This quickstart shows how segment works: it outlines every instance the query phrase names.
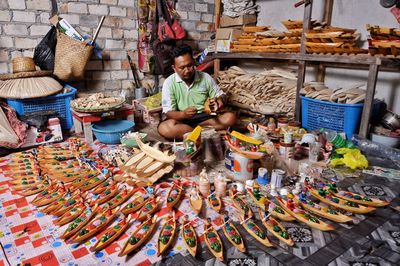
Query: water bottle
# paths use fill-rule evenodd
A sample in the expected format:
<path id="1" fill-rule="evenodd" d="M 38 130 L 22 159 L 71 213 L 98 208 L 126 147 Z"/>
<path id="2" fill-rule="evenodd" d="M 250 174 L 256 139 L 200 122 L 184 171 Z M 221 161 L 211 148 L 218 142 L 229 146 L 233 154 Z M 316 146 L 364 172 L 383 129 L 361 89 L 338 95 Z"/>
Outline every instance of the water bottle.
<path id="1" fill-rule="evenodd" d="M 323 128 L 319 131 L 324 134 L 325 137 L 334 147 L 339 148 L 347 147 L 348 148 L 353 148 L 355 147 L 353 143 L 346 140 L 347 139 L 342 138 L 342 136 L 335 131 L 330 129 L 325 129 Z"/>
<path id="2" fill-rule="evenodd" d="M 207 47 L 205 50 L 204 48 L 204 50 L 200 56 L 198 60 L 198 64 L 199 64 L 203 63 L 209 51 Z"/>

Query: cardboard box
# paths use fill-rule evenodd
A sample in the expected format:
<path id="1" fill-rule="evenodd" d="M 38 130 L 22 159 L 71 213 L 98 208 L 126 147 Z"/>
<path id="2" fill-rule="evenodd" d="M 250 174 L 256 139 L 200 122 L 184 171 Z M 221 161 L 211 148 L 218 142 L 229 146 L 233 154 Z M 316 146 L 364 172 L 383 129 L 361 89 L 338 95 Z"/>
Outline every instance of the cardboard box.
<path id="1" fill-rule="evenodd" d="M 254 13 L 254 15 L 244 15 L 236 17 L 224 16 L 226 15 L 221 16 L 220 23 L 220 27 L 231 27 L 238 26 L 251 25 L 255 25 L 257 22 L 257 17 Z"/>
<path id="2" fill-rule="evenodd" d="M 146 98 L 142 98 L 144 99 L 139 99 L 133 100 L 133 103 L 135 115 L 135 121 L 136 123 L 157 124 L 161 121 L 161 116 L 162 106 L 151 109 L 148 109 L 144 104 L 144 102 L 148 99 Z"/>
<path id="3" fill-rule="evenodd" d="M 60 122 L 58 118 L 52 118 L 48 120 L 47 128 L 40 130 L 34 126 L 30 126 L 27 131 L 27 136 L 24 143 L 21 147 L 23 148 L 36 146 L 48 143 L 59 142 L 63 140 L 63 137 Z"/>
<path id="4" fill-rule="evenodd" d="M 232 41 L 237 40 L 237 38 L 241 35 L 242 31 L 243 30 L 231 28 L 218 28 L 216 34 L 216 52 L 230 52 L 230 49 Z"/>

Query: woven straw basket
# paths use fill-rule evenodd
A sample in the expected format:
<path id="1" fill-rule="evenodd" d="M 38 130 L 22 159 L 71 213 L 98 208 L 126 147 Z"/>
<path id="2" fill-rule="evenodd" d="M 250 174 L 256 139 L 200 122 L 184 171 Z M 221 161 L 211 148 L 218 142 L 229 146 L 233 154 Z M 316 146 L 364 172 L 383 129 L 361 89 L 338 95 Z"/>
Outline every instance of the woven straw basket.
<path id="1" fill-rule="evenodd" d="M 55 54 L 55 61 L 54 72 L 53 74 L 61 80 L 65 81 L 72 80 L 79 80 L 84 78 L 85 69 L 88 62 L 92 54 L 94 47 L 85 42 L 81 42 L 70 37 L 65 34 L 58 31 L 57 34 L 57 42 Z"/>
<path id="2" fill-rule="evenodd" d="M 32 72 L 36 70 L 36 68 L 33 59 L 28 57 L 19 57 L 12 59 L 12 63 L 13 73 L 28 72 Z"/>

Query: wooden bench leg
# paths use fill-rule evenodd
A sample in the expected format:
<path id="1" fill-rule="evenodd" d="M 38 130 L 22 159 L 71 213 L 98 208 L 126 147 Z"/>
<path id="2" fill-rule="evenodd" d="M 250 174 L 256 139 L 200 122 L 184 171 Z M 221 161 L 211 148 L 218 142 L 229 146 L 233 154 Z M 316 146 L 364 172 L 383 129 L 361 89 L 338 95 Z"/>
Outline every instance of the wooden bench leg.
<path id="1" fill-rule="evenodd" d="M 90 122 L 85 122 L 84 124 L 83 122 L 83 127 L 85 139 L 88 144 L 94 143 L 93 142 L 93 136 L 92 127 Z"/>
<path id="2" fill-rule="evenodd" d="M 75 131 L 75 133 L 79 134 L 83 132 L 82 125 L 82 124 L 78 119 L 73 116 L 73 123 Z"/>

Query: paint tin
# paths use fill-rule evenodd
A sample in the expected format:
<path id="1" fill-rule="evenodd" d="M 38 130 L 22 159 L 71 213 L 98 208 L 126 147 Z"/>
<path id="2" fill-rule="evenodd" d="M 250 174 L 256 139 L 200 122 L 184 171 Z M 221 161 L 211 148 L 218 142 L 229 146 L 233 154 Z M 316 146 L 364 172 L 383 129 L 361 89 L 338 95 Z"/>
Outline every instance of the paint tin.
<path id="1" fill-rule="evenodd" d="M 293 133 L 290 131 L 286 132 L 284 134 L 284 143 L 289 144 L 291 144 L 293 141 Z"/>
<path id="2" fill-rule="evenodd" d="M 270 182 L 272 187 L 272 185 L 276 188 L 281 188 L 282 186 L 282 179 L 284 178 L 285 172 L 285 171 L 278 169 L 273 169 L 271 174 L 271 178 Z"/>
<path id="3" fill-rule="evenodd" d="M 265 168 L 259 168 L 258 170 L 258 174 L 257 183 L 261 185 L 265 185 L 268 184 L 268 170 Z"/>
<path id="4" fill-rule="evenodd" d="M 237 181 L 243 181 L 251 179 L 253 179 L 253 160 L 250 159 L 243 156 L 238 153 L 233 153 L 234 161 L 233 169 L 234 175 L 234 180 Z"/>
<path id="5" fill-rule="evenodd" d="M 285 157 L 287 159 L 291 157 L 294 151 L 294 149 L 295 143 L 285 143 L 281 141 L 280 144 L 279 149 L 279 153 Z"/>

